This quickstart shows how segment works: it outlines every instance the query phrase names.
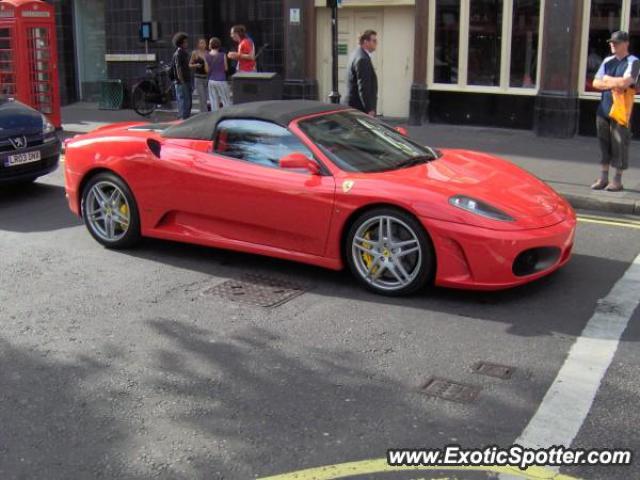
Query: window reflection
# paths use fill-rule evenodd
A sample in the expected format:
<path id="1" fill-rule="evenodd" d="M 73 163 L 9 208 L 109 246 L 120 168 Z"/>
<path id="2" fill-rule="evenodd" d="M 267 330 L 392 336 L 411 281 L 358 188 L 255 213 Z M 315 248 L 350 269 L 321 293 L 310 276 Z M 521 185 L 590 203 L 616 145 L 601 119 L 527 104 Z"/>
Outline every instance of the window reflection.
<path id="1" fill-rule="evenodd" d="M 628 29 L 630 36 L 630 52 L 636 56 L 640 55 L 640 0 L 631 0 L 630 24 Z"/>
<path id="2" fill-rule="evenodd" d="M 363 114 L 351 112 L 342 112 L 313 118 L 300 122 L 300 127 L 309 138 L 324 151 L 339 168 L 345 171 L 356 172 L 377 172 L 393 170 L 419 165 L 435 158 L 434 150 L 418 145 L 382 123 Z"/>
<path id="3" fill-rule="evenodd" d="M 613 31 L 621 29 L 621 16 L 622 0 L 592 0 L 589 27 L 589 32 L 585 91 L 596 91 L 592 85 L 595 74 L 603 60 L 610 55 L 610 51 L 607 41 Z"/>
<path id="4" fill-rule="evenodd" d="M 525 88 L 535 88 L 537 80 L 537 68 L 539 33 L 540 0 L 514 0 L 513 6 L 511 48 L 510 87 Z"/>
<path id="5" fill-rule="evenodd" d="M 469 46 L 467 83 L 471 85 L 500 86 L 500 73 L 502 30 L 502 0 L 470 0 Z"/>
<path id="6" fill-rule="evenodd" d="M 436 15 L 434 70 L 434 83 L 456 84 L 458 80 L 459 33 L 460 29 L 460 0 L 441 0 L 436 2 Z"/>
<path id="7" fill-rule="evenodd" d="M 269 122 L 253 120 L 228 120 L 220 122 L 217 128 L 216 143 L 215 149 L 218 154 L 265 166 L 278 168 L 280 159 L 289 154 L 296 152 L 303 154 L 312 159 L 314 155 L 287 129 Z"/>

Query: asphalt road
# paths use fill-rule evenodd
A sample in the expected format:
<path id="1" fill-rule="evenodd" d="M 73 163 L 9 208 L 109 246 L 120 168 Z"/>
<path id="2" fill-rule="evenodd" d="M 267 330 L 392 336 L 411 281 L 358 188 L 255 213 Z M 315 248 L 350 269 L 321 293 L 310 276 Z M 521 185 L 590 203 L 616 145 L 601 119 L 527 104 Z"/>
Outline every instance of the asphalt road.
<path id="1" fill-rule="evenodd" d="M 437 289 L 406 299 L 388 299 L 362 291 L 348 275 L 282 261 L 148 239 L 136 250 L 117 252 L 105 250 L 94 241 L 66 207 L 60 171 L 21 191 L 2 187 L 0 195 L 0 479 L 235 479 L 260 478 L 313 467 L 384 457 L 389 447 L 438 447 L 457 442 L 466 447 L 512 444 L 526 428 L 601 298 L 605 297 L 640 252 L 640 228 L 581 222 L 573 260 L 566 268 L 535 284 L 502 293 L 474 293 Z M 639 449 L 640 310 L 635 311 L 573 446 L 588 448 L 622 447 Z M 277 308 L 262 308 L 229 301 L 206 293 L 209 287 L 256 272 L 298 282 L 309 290 Z M 475 403 L 463 404 L 428 397 L 419 388 L 433 376 L 483 387 Z M 587 480 L 640 478 L 640 463 L 625 467 L 571 467 L 561 471 Z M 515 367 L 512 379 L 502 380 L 471 373 L 471 365 L 483 360 Z M 496 478 L 486 473 L 421 473 L 410 478 Z M 396 473 L 385 476 L 364 473 L 354 478 L 409 478 Z"/>

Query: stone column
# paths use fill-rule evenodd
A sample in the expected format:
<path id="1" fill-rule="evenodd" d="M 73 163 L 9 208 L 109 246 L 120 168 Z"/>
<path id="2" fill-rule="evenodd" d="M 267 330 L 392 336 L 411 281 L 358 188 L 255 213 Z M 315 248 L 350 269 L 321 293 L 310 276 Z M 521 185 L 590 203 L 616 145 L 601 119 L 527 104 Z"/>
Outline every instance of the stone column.
<path id="1" fill-rule="evenodd" d="M 292 99 L 296 98 L 318 100 L 318 83 L 316 77 L 316 20 L 314 0 L 284 0 L 284 30 L 285 38 L 284 43 L 285 67 L 284 98 Z M 299 11 L 299 18 L 296 17 Z"/>
<path id="2" fill-rule="evenodd" d="M 412 125 L 420 125 L 428 121 L 428 100 L 427 77 L 428 34 L 428 22 L 429 0 L 415 0 L 415 30 L 414 53 L 414 74 L 413 83 L 411 89 L 410 110 L 409 123 Z"/>
<path id="3" fill-rule="evenodd" d="M 550 0 L 545 3 L 545 17 L 543 21 L 543 37 L 541 65 L 539 75 L 540 90 L 535 102 L 534 121 L 534 130 L 538 136 L 564 138 L 570 138 L 577 133 L 579 118 L 579 108 L 580 50 L 582 34 L 583 0 Z"/>

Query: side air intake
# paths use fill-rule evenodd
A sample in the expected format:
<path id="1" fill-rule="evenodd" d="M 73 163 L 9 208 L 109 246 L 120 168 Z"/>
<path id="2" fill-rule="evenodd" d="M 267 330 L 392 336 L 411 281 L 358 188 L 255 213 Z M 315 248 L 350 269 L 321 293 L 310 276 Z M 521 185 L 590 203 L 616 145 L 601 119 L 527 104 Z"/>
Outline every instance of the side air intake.
<path id="1" fill-rule="evenodd" d="M 153 153 L 156 157 L 160 158 L 161 148 L 161 143 L 158 141 L 154 139 L 147 139 L 147 144 L 149 148 Z"/>

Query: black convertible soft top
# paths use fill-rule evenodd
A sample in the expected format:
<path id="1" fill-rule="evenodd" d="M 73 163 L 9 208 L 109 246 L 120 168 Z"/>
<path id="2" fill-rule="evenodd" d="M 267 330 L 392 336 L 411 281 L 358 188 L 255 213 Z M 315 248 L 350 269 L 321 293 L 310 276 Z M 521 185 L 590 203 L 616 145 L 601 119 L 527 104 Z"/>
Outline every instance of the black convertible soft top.
<path id="1" fill-rule="evenodd" d="M 277 101 L 267 101 L 246 103 L 230 106 L 215 112 L 202 113 L 170 127 L 162 132 L 162 136 L 168 138 L 194 139 L 203 140 L 213 139 L 215 128 L 220 121 L 230 119 L 248 119 L 268 121 L 286 127 L 295 119 L 304 116 L 339 110 L 348 110 L 348 107 L 338 105 L 306 100 L 281 100 Z"/>

